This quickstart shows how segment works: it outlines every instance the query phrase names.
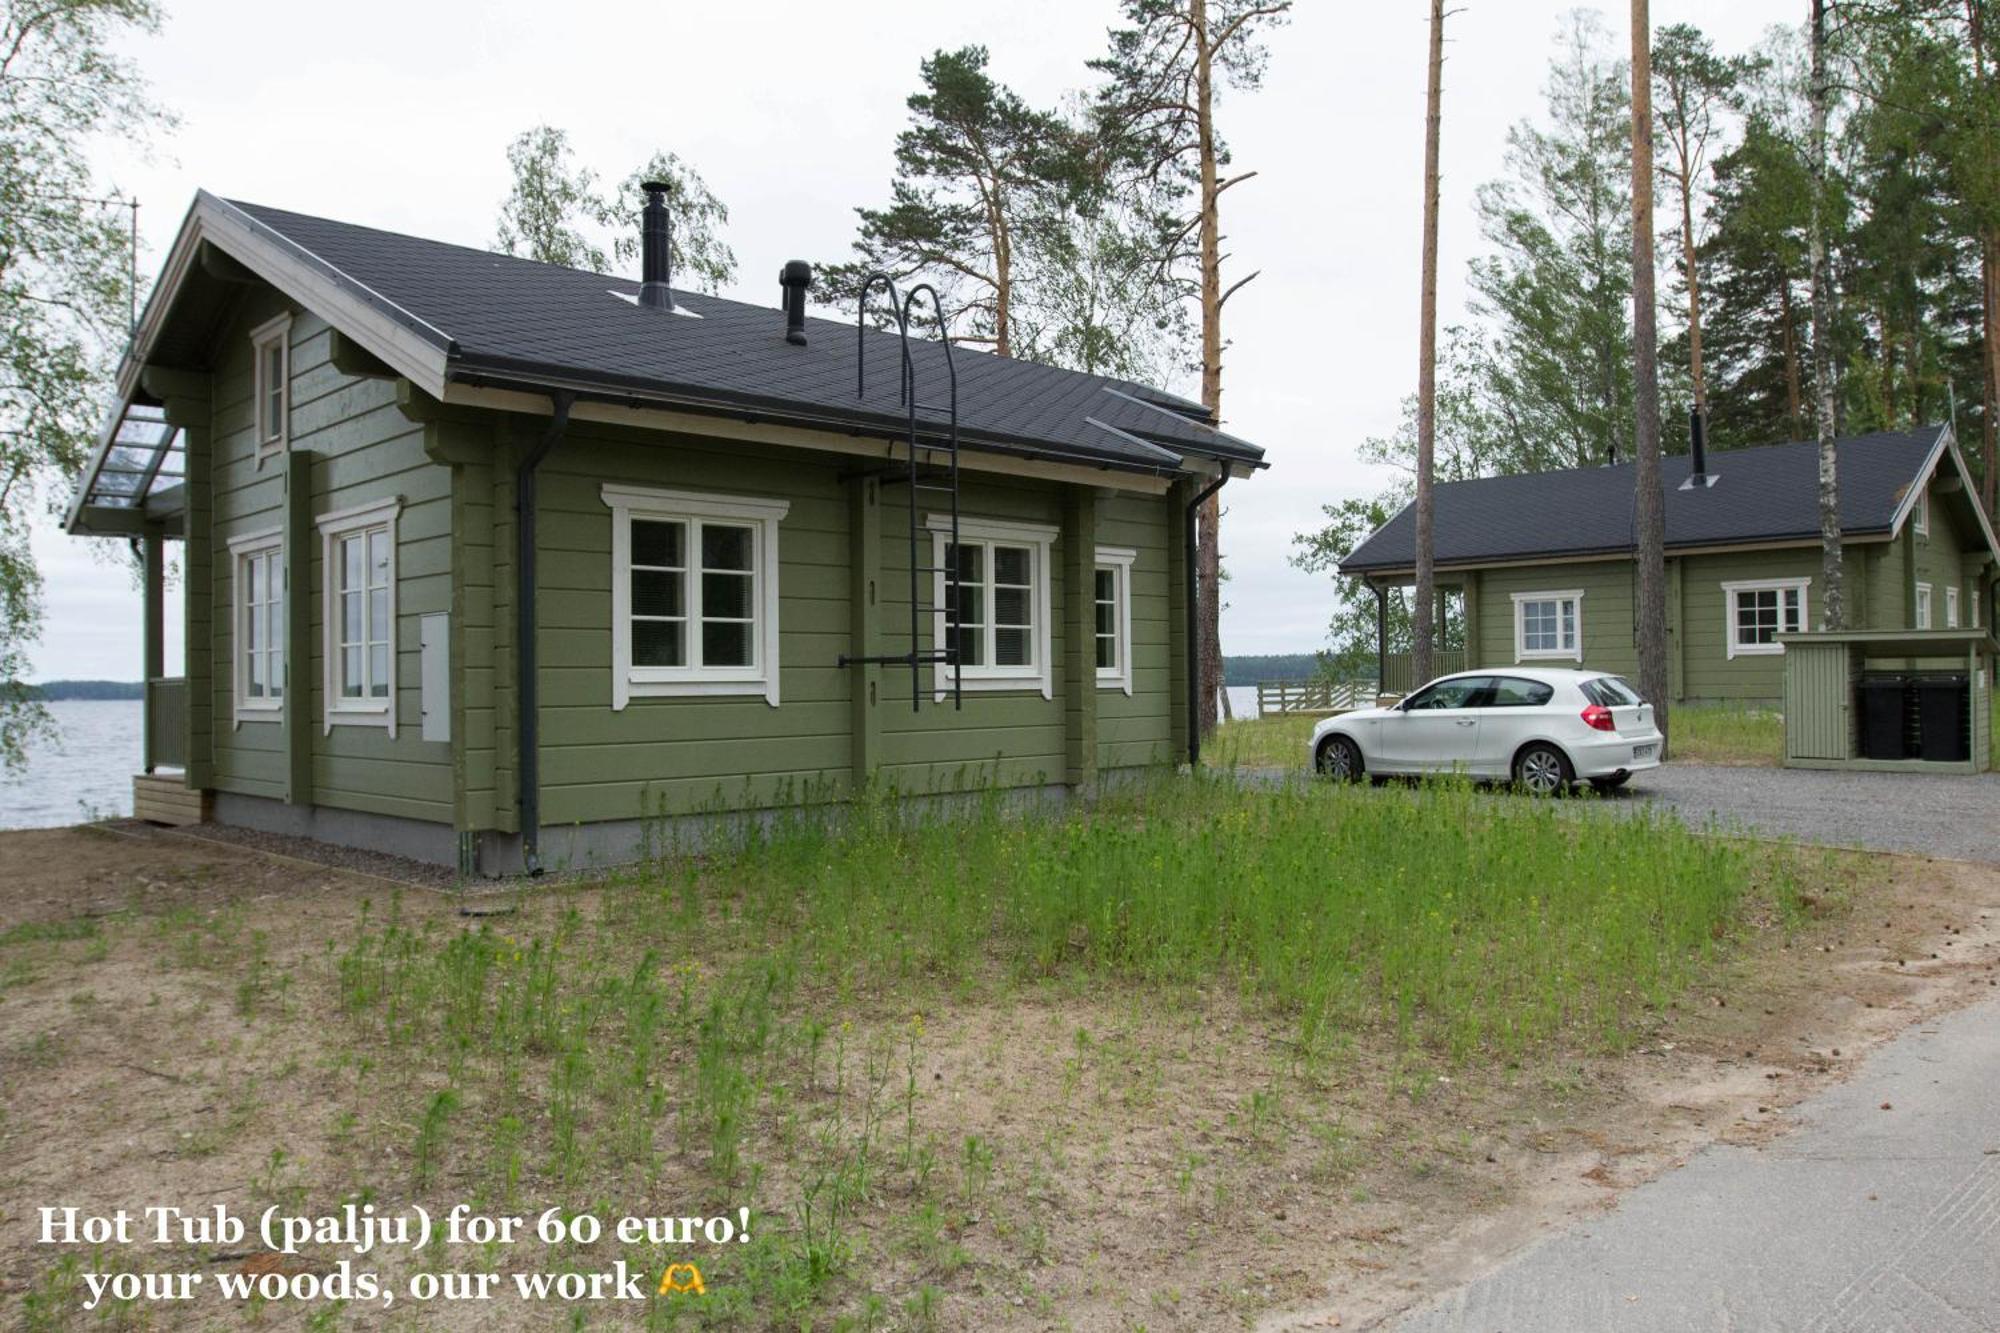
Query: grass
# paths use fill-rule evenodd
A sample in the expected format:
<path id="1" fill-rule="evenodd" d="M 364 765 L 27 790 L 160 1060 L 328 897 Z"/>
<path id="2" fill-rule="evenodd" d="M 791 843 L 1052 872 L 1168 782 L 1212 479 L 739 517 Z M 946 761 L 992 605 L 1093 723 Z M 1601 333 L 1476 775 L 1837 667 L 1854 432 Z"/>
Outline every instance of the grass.
<path id="1" fill-rule="evenodd" d="M 446 1178 L 496 1206 L 618 1189 L 634 1207 L 658 1191 L 666 1163 L 694 1172 L 702 1206 L 731 1210 L 747 1196 L 763 1200 L 750 1244 L 719 1253 L 703 1320 L 813 1324 L 829 1307 L 861 1322 L 880 1299 L 866 1290 L 858 1218 L 894 1198 L 905 1211 L 911 1248 L 938 1277 L 963 1263 L 939 1216 L 974 1217 L 993 1206 L 996 1146 L 975 1133 L 954 1140 L 923 1126 L 925 1014 L 1056 989 L 1127 989 L 1148 1006 L 1220 988 L 1292 1028 L 1297 1062 L 1336 1066 L 1356 1031 L 1379 1032 L 1426 1062 L 1502 1061 L 1550 1044 L 1616 1050 L 1707 969 L 1747 916 L 1784 917 L 1801 901 L 1794 855 L 1703 838 L 1651 818 L 1577 822 L 1548 806 L 1450 784 L 1379 791 L 1314 784 L 1251 789 L 1224 778 L 1195 778 L 1109 795 L 1092 811 L 1006 813 L 996 798 L 950 823 L 916 818 L 887 803 L 864 804 L 847 827 L 796 817 L 709 858 L 664 861 L 615 883 L 592 914 L 568 906 L 529 932 L 407 924 L 397 912 L 365 923 L 336 959 L 345 1036 L 369 1066 L 428 1071 L 377 1149 L 405 1159 L 415 1189 Z M 1243 1104 L 1253 1143 L 1284 1117 L 1278 1092 L 1261 1089 Z M 382 1121 L 373 1078 L 357 1104 Z M 1079 1030 L 1073 1065 L 1094 1054 Z"/>
<path id="2" fill-rule="evenodd" d="M 1775 710 L 1726 705 L 1684 705 L 1673 708 L 1669 716 L 1671 758 L 1690 763 L 1741 766 L 1778 766 L 1783 759 L 1784 735 L 1783 715 Z"/>
<path id="3" fill-rule="evenodd" d="M 1274 714 L 1223 723 L 1203 744 L 1202 759 L 1205 766 L 1219 769 L 1280 767 L 1291 770 L 1304 768 L 1307 762 L 1305 748 L 1314 726 L 1322 715 Z"/>

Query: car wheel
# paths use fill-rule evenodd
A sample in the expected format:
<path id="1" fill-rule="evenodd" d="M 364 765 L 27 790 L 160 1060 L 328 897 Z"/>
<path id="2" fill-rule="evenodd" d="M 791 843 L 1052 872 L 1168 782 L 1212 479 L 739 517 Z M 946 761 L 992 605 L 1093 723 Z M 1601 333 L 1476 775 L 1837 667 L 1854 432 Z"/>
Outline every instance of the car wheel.
<path id="1" fill-rule="evenodd" d="M 1625 786 L 1630 777 L 1629 773 L 1609 777 L 1597 778 L 1591 780 L 1592 787 L 1601 794 L 1608 794 Z"/>
<path id="2" fill-rule="evenodd" d="M 1555 746 L 1545 743 L 1535 743 L 1523 748 L 1515 758 L 1513 769 L 1516 785 L 1534 796 L 1558 795 L 1574 781 L 1573 769 L 1565 754 Z"/>
<path id="3" fill-rule="evenodd" d="M 1319 773 L 1336 781 L 1348 782 L 1359 779 L 1364 773 L 1364 762 L 1358 747 L 1350 738 L 1335 735 L 1322 745 L 1315 756 Z"/>

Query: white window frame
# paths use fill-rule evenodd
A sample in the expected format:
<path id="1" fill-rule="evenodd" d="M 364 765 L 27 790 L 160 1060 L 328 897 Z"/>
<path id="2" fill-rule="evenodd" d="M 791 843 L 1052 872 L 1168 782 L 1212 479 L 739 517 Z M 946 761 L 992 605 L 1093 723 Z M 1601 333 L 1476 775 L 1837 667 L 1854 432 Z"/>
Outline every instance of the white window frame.
<path id="1" fill-rule="evenodd" d="M 612 510 L 612 709 L 621 712 L 635 697 L 762 696 L 772 708 L 780 704 L 780 523 L 787 516 L 791 502 L 766 498 L 606 484 L 601 487 L 602 502 Z M 637 666 L 632 661 L 631 526 L 633 520 L 685 523 L 690 564 L 684 606 L 689 628 L 686 638 L 688 665 L 681 667 Z M 753 528 L 752 604 L 757 618 L 751 635 L 752 665 L 709 668 L 700 665 L 701 580 L 698 571 L 699 527 L 705 520 Z"/>
<path id="2" fill-rule="evenodd" d="M 1779 593 L 1779 634 L 1805 631 L 1810 626 L 1809 601 L 1810 576 L 1793 578 L 1728 581 L 1721 583 L 1725 621 L 1724 638 L 1727 660 L 1743 656 L 1782 655 L 1785 645 L 1774 641 L 1768 644 L 1744 643 L 1739 640 L 1738 603 L 1740 593 L 1774 591 Z M 1799 608 L 1798 629 L 1794 630 L 1785 628 L 1783 592 L 1798 591 Z"/>
<path id="3" fill-rule="evenodd" d="M 283 718 L 285 680 L 277 680 L 281 693 L 275 697 L 269 695 L 271 657 L 283 663 L 286 656 L 287 602 L 290 590 L 281 528 L 273 527 L 230 537 L 226 543 L 231 556 L 232 583 L 231 600 L 231 641 L 233 723 L 238 728 L 246 722 L 276 722 Z M 267 629 L 275 637 L 257 649 L 266 656 L 267 694 L 260 698 L 249 694 L 246 629 L 252 608 L 245 600 L 246 570 L 254 563 L 263 563 L 268 589 L 273 561 L 278 567 L 277 595 L 267 593 L 261 604 L 273 608 L 265 617 Z"/>
<path id="4" fill-rule="evenodd" d="M 1522 592 L 1512 593 L 1515 661 L 1564 659 L 1582 662 L 1584 631 L 1582 602 L 1585 592 L 1581 589 Z M 1560 637 L 1561 601 L 1573 602 L 1574 643 L 1565 648 L 1528 650 L 1525 637 L 1524 603 L 1553 601 L 1558 603 L 1558 633 Z"/>
<path id="5" fill-rule="evenodd" d="M 398 613 L 399 558 L 397 528 L 401 498 L 395 498 L 328 512 L 314 520 L 322 538 L 323 604 L 323 732 L 330 733 L 335 725 L 381 726 L 393 740 L 397 735 Z M 376 528 L 385 528 L 389 555 L 387 644 L 389 671 L 388 690 L 385 698 L 343 699 L 341 694 L 343 684 L 340 604 L 342 566 L 337 553 L 341 541 Z"/>
<path id="6" fill-rule="evenodd" d="M 1930 532 L 1930 506 L 1929 477 L 1926 477 L 1914 508 L 1912 522 L 1916 533 L 1927 536 Z"/>
<path id="7" fill-rule="evenodd" d="M 1932 628 L 1933 614 L 1933 593 L 1932 584 L 1925 582 L 1915 584 L 1914 627 L 1919 630 L 1928 630 Z"/>
<path id="8" fill-rule="evenodd" d="M 1096 678 L 1099 689 L 1119 689 L 1128 697 L 1133 694 L 1131 609 L 1132 572 L 1137 552 L 1130 548 L 1097 546 L 1090 591 L 1092 603 L 1090 653 L 1094 665 L 1096 657 L 1096 571 L 1109 569 L 1113 574 L 1115 595 L 1114 632 L 1116 664 L 1110 668 L 1096 667 Z"/>
<path id="9" fill-rule="evenodd" d="M 960 687 L 967 691 L 1038 691 L 1046 700 L 1053 697 L 1050 571 L 1052 567 L 1051 550 L 1060 530 L 1054 526 L 960 516 L 959 535 L 963 544 L 981 543 L 989 548 L 989 558 L 983 564 L 990 580 L 993 567 L 989 547 L 996 544 L 1028 548 L 1030 555 L 1031 650 L 1034 660 L 1025 666 L 994 665 L 990 640 L 984 665 L 958 667 Z M 951 535 L 951 516 L 932 513 L 925 520 L 933 536 L 933 645 L 942 648 L 947 642 L 945 558 Z M 933 667 L 933 693 L 940 699 L 950 692 L 953 677 L 944 663 Z M 988 635 L 992 635 L 992 601 L 990 590 L 986 599 Z"/>
<path id="10" fill-rule="evenodd" d="M 1949 585 L 1945 588 L 1944 613 L 1946 629 L 1956 629 L 1960 627 L 1960 589 L 1955 585 Z"/>
<path id="11" fill-rule="evenodd" d="M 289 446 L 290 384 L 290 331 L 294 316 L 288 312 L 255 328 L 250 333 L 253 367 L 252 429 L 255 458 L 260 469 L 267 460 L 284 455 Z M 266 411 L 272 388 L 267 379 L 266 350 L 274 345 L 278 348 L 280 365 L 277 392 L 279 399 L 275 434 L 266 433 Z"/>

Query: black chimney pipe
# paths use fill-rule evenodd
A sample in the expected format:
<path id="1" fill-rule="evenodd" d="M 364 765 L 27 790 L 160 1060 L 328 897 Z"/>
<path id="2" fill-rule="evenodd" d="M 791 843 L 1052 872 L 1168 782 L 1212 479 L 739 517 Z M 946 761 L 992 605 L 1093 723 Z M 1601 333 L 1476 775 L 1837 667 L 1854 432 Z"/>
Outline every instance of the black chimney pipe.
<path id="1" fill-rule="evenodd" d="M 642 211 L 642 280 L 638 299 L 641 306 L 673 311 L 674 303 L 670 288 L 670 222 L 666 199 L 669 188 L 666 182 L 648 181 L 640 185 L 647 198 Z"/>
<path id="2" fill-rule="evenodd" d="M 1690 408 L 1691 477 L 1697 480 L 1698 485 L 1706 477 L 1705 422 L 1699 407 Z"/>
<path id="3" fill-rule="evenodd" d="M 785 339 L 790 345 L 805 346 L 807 341 L 804 325 L 806 295 L 811 285 L 813 276 L 811 265 L 803 260 L 791 260 L 782 267 L 780 277 L 786 323 Z"/>

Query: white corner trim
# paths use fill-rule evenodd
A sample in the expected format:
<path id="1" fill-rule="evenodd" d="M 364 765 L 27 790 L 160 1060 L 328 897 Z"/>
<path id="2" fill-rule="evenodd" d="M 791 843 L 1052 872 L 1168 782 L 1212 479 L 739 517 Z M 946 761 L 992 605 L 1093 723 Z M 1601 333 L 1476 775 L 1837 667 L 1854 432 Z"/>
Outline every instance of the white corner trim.
<path id="1" fill-rule="evenodd" d="M 1053 700 L 1051 597 L 1052 560 L 1050 549 L 1060 533 L 1058 527 L 960 515 L 958 532 L 962 540 L 1021 546 L 1030 551 L 1033 662 L 1027 666 L 958 666 L 957 685 L 966 692 L 1039 692 L 1044 699 Z M 925 518 L 933 539 L 932 552 L 932 648 L 941 650 L 948 642 L 946 607 L 945 548 L 951 537 L 951 516 L 932 513 Z M 932 667 L 934 699 L 942 700 L 952 692 L 953 676 L 942 661 Z M 991 635 L 994 599 L 983 598 L 987 627 Z M 985 566 L 990 577 L 993 563 L 989 560 Z"/>
<path id="2" fill-rule="evenodd" d="M 1583 658 L 1584 625 L 1582 605 L 1585 589 L 1555 590 L 1519 592 L 1511 594 L 1516 662 L 1539 660 L 1566 659 L 1581 662 Z M 1574 601 L 1575 643 L 1569 648 L 1527 650 L 1525 644 L 1522 604 L 1531 601 Z"/>
<path id="3" fill-rule="evenodd" d="M 1099 668 L 1095 674 L 1099 688 L 1117 688 L 1129 697 L 1133 695 L 1133 645 L 1131 627 L 1132 573 L 1137 555 L 1136 549 L 1101 546 L 1096 547 L 1094 566 L 1109 566 L 1114 569 L 1116 580 L 1118 665 L 1113 668 Z M 1092 641 L 1090 646 L 1094 660 L 1095 638 L 1095 591 L 1093 574 Z"/>
<path id="4" fill-rule="evenodd" d="M 323 579 L 323 734 L 330 734 L 335 725 L 384 727 L 392 740 L 397 734 L 399 647 L 398 623 L 399 547 L 397 525 L 402 499 L 396 497 L 331 511 L 315 517 L 315 528 L 320 532 Z M 338 691 L 339 630 L 339 583 L 335 546 L 348 533 L 386 524 L 389 553 L 388 590 L 388 696 L 382 700 L 343 700 Z"/>
<path id="5" fill-rule="evenodd" d="M 790 510 L 789 500 L 605 484 L 600 489 L 601 500 L 612 512 L 612 620 L 611 707 L 622 712 L 633 698 L 655 697 L 762 696 L 771 708 L 780 705 L 781 652 L 780 613 L 780 524 Z M 755 661 L 748 668 L 664 668 L 635 666 L 632 661 L 631 610 L 631 523 L 634 518 L 689 522 L 714 519 L 750 524 L 756 529 L 753 580 L 759 619 L 753 645 Z M 698 641 L 700 614 L 698 545 L 691 533 L 688 544 L 687 643 L 692 654 Z"/>
<path id="6" fill-rule="evenodd" d="M 1742 656 L 1782 655 L 1785 651 L 1783 643 L 1759 644 L 1741 644 L 1737 637 L 1737 593 L 1772 590 L 1777 591 L 1797 590 L 1799 594 L 1799 632 L 1811 626 L 1808 589 L 1813 581 L 1809 576 L 1723 581 L 1719 585 L 1723 593 L 1724 639 L 1727 661 Z M 1785 628 L 1781 601 L 1778 634 L 1796 632 Z"/>

